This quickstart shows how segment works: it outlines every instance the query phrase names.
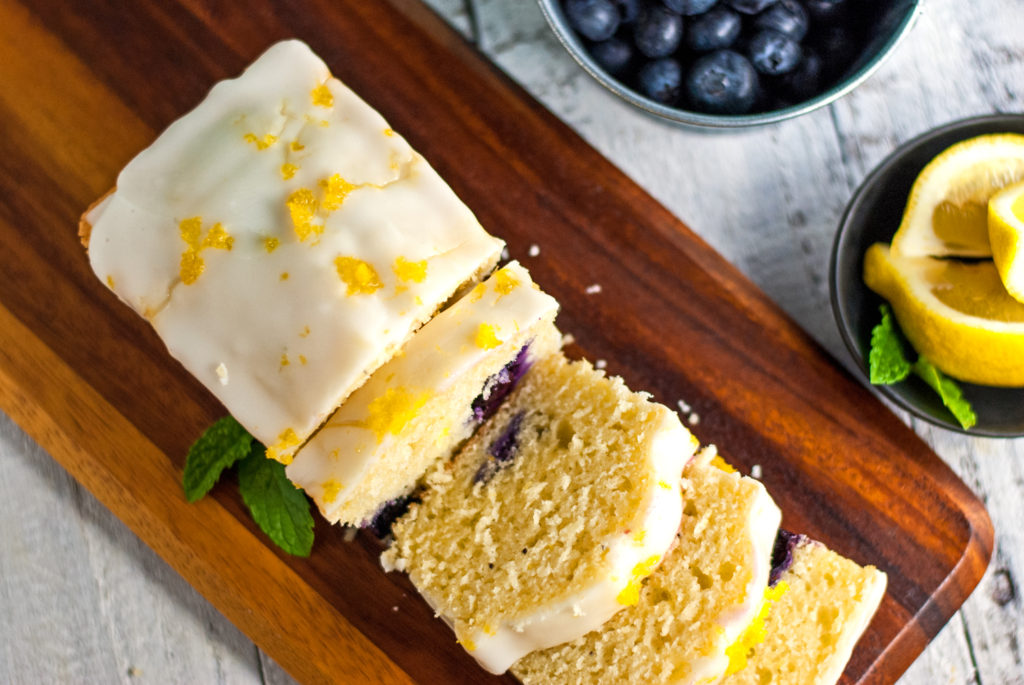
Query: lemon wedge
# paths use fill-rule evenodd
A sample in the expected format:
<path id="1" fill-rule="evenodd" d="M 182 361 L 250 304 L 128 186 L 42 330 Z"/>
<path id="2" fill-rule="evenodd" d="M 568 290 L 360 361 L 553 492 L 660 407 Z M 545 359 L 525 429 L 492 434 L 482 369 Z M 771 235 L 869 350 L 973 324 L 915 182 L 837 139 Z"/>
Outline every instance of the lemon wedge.
<path id="1" fill-rule="evenodd" d="M 1024 181 L 1007 187 L 995 194 L 990 200 L 988 208 L 988 223 L 989 237 L 995 265 L 1006 289 L 1013 298 L 1024 303 Z"/>
<path id="2" fill-rule="evenodd" d="M 870 247 L 865 255 L 864 279 L 868 287 L 890 302 L 900 327 L 917 352 L 946 374 L 964 381 L 993 386 L 1014 387 L 1024 386 L 1024 304 L 1009 296 L 992 261 L 972 263 L 923 257 L 904 257 L 893 254 L 888 246 L 879 243 Z"/>
<path id="3" fill-rule="evenodd" d="M 993 134 L 976 137 L 951 146 L 932 160 L 921 172 L 913 185 L 899 228 L 892 240 L 892 250 L 895 255 L 906 257 L 938 256 L 987 257 L 992 255 L 988 227 L 988 201 L 1000 189 L 1024 179 L 1024 134 Z"/>

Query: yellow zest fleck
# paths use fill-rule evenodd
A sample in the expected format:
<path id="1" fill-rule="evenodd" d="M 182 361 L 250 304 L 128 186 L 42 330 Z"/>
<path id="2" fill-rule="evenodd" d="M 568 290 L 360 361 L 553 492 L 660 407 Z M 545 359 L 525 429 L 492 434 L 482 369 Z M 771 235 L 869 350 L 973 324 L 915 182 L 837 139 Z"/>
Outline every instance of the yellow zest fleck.
<path id="1" fill-rule="evenodd" d="M 492 636 L 496 635 L 497 629 L 489 624 L 484 624 L 482 627 L 483 632 L 488 635 Z"/>
<path id="2" fill-rule="evenodd" d="M 335 501 L 342 488 L 341 483 L 334 479 L 329 479 L 321 484 L 322 492 L 323 490 L 322 498 L 324 502 L 329 504 Z"/>
<path id="3" fill-rule="evenodd" d="M 456 644 L 460 644 L 467 652 L 474 652 L 477 648 L 475 642 L 468 638 L 458 639 Z"/>
<path id="4" fill-rule="evenodd" d="M 112 275 L 107 275 L 106 280 L 106 282 L 108 286 L 111 290 L 115 289 L 115 283 L 113 278 Z"/>
<path id="5" fill-rule="evenodd" d="M 290 365 L 290 362 L 286 353 L 282 353 L 280 365 L 281 367 L 285 367 Z"/>
<path id="6" fill-rule="evenodd" d="M 395 136 L 395 134 L 394 130 L 390 128 L 386 128 L 383 132 L 386 137 L 391 137 Z"/>
<path id="7" fill-rule="evenodd" d="M 231 250 L 233 246 L 234 238 L 225 231 L 221 223 L 217 222 L 209 229 L 205 238 L 202 243 L 202 248 L 207 248 Z"/>
<path id="8" fill-rule="evenodd" d="M 726 655 L 729 659 L 729 665 L 725 675 L 731 675 L 745 668 L 749 659 L 753 656 L 756 646 L 764 642 L 767 636 L 767 630 L 765 624 L 773 603 L 783 596 L 788 589 L 788 584 L 784 581 L 780 581 L 774 586 L 766 589 L 763 601 L 757 615 L 736 641 L 726 649 Z"/>
<path id="9" fill-rule="evenodd" d="M 671 490 L 673 488 L 672 487 L 667 481 L 663 480 L 659 480 L 658 485 L 659 487 L 667 490 Z"/>
<path id="10" fill-rule="evenodd" d="M 293 141 L 290 145 L 291 151 L 302 151 L 306 147 L 297 141 Z"/>
<path id="11" fill-rule="evenodd" d="M 245 134 L 244 138 L 246 142 L 255 145 L 260 151 L 267 149 L 277 141 L 277 137 L 271 134 L 266 134 L 261 138 L 250 132 Z"/>
<path id="12" fill-rule="evenodd" d="M 275 237 L 267 237 L 263 239 L 264 247 L 267 253 L 271 253 L 276 250 L 280 243 L 279 239 Z"/>
<path id="13" fill-rule="evenodd" d="M 307 364 L 307 358 L 303 355 L 299 355 L 299 358 L 300 364 L 305 365 Z"/>
<path id="14" fill-rule="evenodd" d="M 416 295 L 414 301 L 417 306 L 422 306 L 423 302 L 422 298 L 418 295 Z"/>
<path id="15" fill-rule="evenodd" d="M 299 337 L 303 338 L 308 337 L 311 331 L 310 330 L 309 326 L 305 326 L 303 330 L 299 335 Z"/>
<path id="16" fill-rule="evenodd" d="M 326 211 L 333 211 L 339 209 L 349 194 L 360 186 L 349 183 L 338 174 L 334 174 L 330 178 L 320 180 L 320 185 L 324 190 L 323 206 Z"/>
<path id="17" fill-rule="evenodd" d="M 335 259 L 335 263 L 339 277 L 347 286 L 347 295 L 362 294 L 371 294 L 382 287 L 378 274 L 372 265 L 365 261 L 354 257 L 339 256 Z"/>
<path id="18" fill-rule="evenodd" d="M 423 282 L 427 274 L 427 260 L 415 261 L 409 261 L 400 255 L 395 261 L 393 268 L 395 275 L 401 280 L 406 281 L 410 281 L 418 283 Z"/>
<path id="19" fill-rule="evenodd" d="M 482 298 L 486 291 L 486 287 L 483 283 L 479 283 L 474 287 L 469 296 L 469 302 L 476 302 Z"/>
<path id="20" fill-rule="evenodd" d="M 636 604 L 639 600 L 639 594 L 642 581 L 650 574 L 660 561 L 661 557 L 657 555 L 653 555 L 647 559 L 637 564 L 632 570 L 630 579 L 626 586 L 621 590 L 616 599 L 619 604 L 626 606 L 631 606 Z"/>
<path id="21" fill-rule="evenodd" d="M 333 95 L 326 84 L 322 84 L 311 90 L 311 97 L 313 105 L 326 108 L 332 107 L 334 103 Z"/>
<path id="22" fill-rule="evenodd" d="M 367 420 L 361 424 L 373 432 L 379 444 L 387 434 L 398 435 L 402 430 L 417 414 L 429 398 L 429 393 L 424 392 L 417 395 L 402 387 L 397 388 L 388 388 L 383 395 L 377 397 L 369 403 Z"/>
<path id="23" fill-rule="evenodd" d="M 716 454 L 710 461 L 710 465 L 727 473 L 735 473 L 736 469 L 725 461 L 720 455 Z"/>
<path id="24" fill-rule="evenodd" d="M 633 534 L 632 538 L 635 543 L 639 544 L 643 544 L 646 536 L 646 530 L 639 530 Z"/>
<path id="25" fill-rule="evenodd" d="M 492 349 L 501 345 L 503 341 L 497 337 L 495 327 L 489 324 L 481 323 L 478 328 L 475 337 L 475 344 L 482 349 Z"/>
<path id="26" fill-rule="evenodd" d="M 286 465 L 290 464 L 293 458 L 289 449 L 300 445 L 300 440 L 295 432 L 292 428 L 286 428 L 278 437 L 278 442 L 266 449 L 266 456 L 269 458 Z"/>
<path id="27" fill-rule="evenodd" d="M 281 174 L 284 180 L 288 180 L 294 177 L 295 174 L 299 167 L 293 164 L 289 163 L 284 163 L 281 168 Z"/>
<path id="28" fill-rule="evenodd" d="M 181 256 L 180 267 L 180 277 L 182 282 L 187 285 L 194 283 L 202 273 L 205 267 L 204 261 L 200 255 L 201 217 L 196 216 L 180 221 L 179 229 L 182 240 L 186 243 L 186 249 Z"/>
<path id="29" fill-rule="evenodd" d="M 280 280 L 283 281 L 288 280 L 289 276 L 289 272 L 282 272 L 280 275 Z"/>
<path id="30" fill-rule="evenodd" d="M 319 234 L 323 232 L 323 226 L 313 224 L 318 205 L 312 191 L 306 188 L 301 188 L 292 192 L 287 199 L 287 206 L 290 212 L 294 230 L 300 241 L 304 241 L 312 235 Z"/>
<path id="31" fill-rule="evenodd" d="M 493 279 L 495 287 L 495 291 L 501 296 L 511 293 L 521 282 L 513 276 L 507 268 L 500 270 L 494 274 Z"/>

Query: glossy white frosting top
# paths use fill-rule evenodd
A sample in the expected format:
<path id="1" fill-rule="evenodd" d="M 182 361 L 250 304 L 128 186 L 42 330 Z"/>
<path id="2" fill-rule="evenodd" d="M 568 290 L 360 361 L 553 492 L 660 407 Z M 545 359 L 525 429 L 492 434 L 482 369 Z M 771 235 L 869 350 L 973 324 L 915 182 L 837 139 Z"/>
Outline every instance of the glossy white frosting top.
<path id="1" fill-rule="evenodd" d="M 381 116 L 330 74 L 326 65 L 299 40 L 275 44 L 238 78 L 218 83 L 198 107 L 174 123 L 120 172 L 115 192 L 88 213 L 90 262 L 97 275 L 122 299 L 150 321 L 170 350 L 272 454 L 286 462 L 299 443 L 461 285 L 492 266 L 503 244 L 485 232 L 470 211 L 435 172 Z"/>
<path id="2" fill-rule="evenodd" d="M 553 298 L 536 287 L 525 268 L 512 261 L 421 328 L 396 357 L 383 366 L 341 406 L 299 452 L 287 469 L 287 476 L 315 500 L 325 518 L 335 523 L 350 496 L 357 495 L 367 471 L 395 450 L 396 443 L 406 438 L 401 431 L 425 402 L 440 401 L 455 383 L 498 349 L 507 359 L 510 352 L 499 344 L 545 321 L 552 321 L 559 306 Z M 472 427 L 470 406 L 466 405 L 464 414 L 448 416 L 449 426 L 437 437 L 453 444 L 468 436 Z M 410 486 L 423 473 L 408 474 Z M 420 450 L 440 450 L 432 444 L 419 446 Z"/>

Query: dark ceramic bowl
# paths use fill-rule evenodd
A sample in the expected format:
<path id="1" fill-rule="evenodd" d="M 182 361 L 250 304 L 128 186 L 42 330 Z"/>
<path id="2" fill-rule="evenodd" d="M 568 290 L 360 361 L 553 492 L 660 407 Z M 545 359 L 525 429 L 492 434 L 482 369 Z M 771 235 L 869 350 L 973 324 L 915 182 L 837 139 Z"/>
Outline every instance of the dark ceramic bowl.
<path id="1" fill-rule="evenodd" d="M 784 108 L 742 115 L 717 115 L 688 110 L 683 107 L 664 105 L 643 95 L 607 72 L 592 58 L 586 48 L 586 42 L 569 25 L 562 8 L 562 0 L 538 0 L 544 15 L 559 41 L 576 61 L 592 76 L 606 88 L 625 101 L 656 116 L 678 123 L 694 126 L 716 128 L 735 128 L 761 125 L 789 119 L 828 105 L 852 90 L 868 78 L 896 48 L 912 27 L 920 12 L 921 0 L 887 0 L 882 8 L 858 10 L 871 13 L 871 23 L 867 39 L 840 78 L 824 91 L 806 100 Z"/>
<path id="2" fill-rule="evenodd" d="M 918 174 L 934 157 L 953 144 L 979 135 L 1004 132 L 1024 134 L 1024 115 L 995 115 L 967 119 L 949 124 L 929 132 L 902 145 L 871 172 L 854 194 L 841 220 L 832 251 L 830 274 L 830 286 L 833 311 L 844 342 L 860 368 L 863 382 L 867 384 L 867 359 L 870 348 L 871 329 L 880 321 L 879 307 L 884 301 L 865 286 L 862 279 L 863 257 L 868 247 L 875 242 L 889 242 L 899 225 L 911 187 Z M 887 386 L 870 386 L 874 391 L 915 415 L 938 426 L 972 435 L 994 437 L 1024 437 L 1024 388 L 1000 388 L 957 381 L 977 414 L 977 425 L 965 431 L 943 405 L 937 394 L 915 375 L 902 382 Z"/>

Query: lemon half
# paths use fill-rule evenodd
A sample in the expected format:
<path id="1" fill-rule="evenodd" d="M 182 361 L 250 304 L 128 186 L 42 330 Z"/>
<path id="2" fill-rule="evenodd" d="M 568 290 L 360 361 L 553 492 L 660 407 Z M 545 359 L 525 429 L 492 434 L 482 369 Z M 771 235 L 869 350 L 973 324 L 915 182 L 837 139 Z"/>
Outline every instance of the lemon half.
<path id="1" fill-rule="evenodd" d="M 922 257 L 905 257 L 894 254 L 887 245 L 878 243 L 870 247 L 865 255 L 864 280 L 869 287 L 889 302 L 904 334 L 918 352 L 946 374 L 965 381 L 986 385 L 1009 387 L 1024 386 L 1024 304 L 1009 296 L 992 261 L 971 263 Z"/>
<path id="2" fill-rule="evenodd" d="M 1024 134 L 994 134 L 980 136 L 955 144 L 933 159 L 920 173 L 912 187 L 900 226 L 892 241 L 892 253 L 904 257 L 944 256 L 987 257 L 992 255 L 988 227 L 988 201 L 1000 189 L 1024 179 Z"/>
<path id="3" fill-rule="evenodd" d="M 992 248 L 994 262 L 1003 283 L 1010 295 L 1019 301 L 1024 302 L 1024 181 L 1005 188 L 992 197 L 989 203 L 988 220 L 989 237 Z"/>

